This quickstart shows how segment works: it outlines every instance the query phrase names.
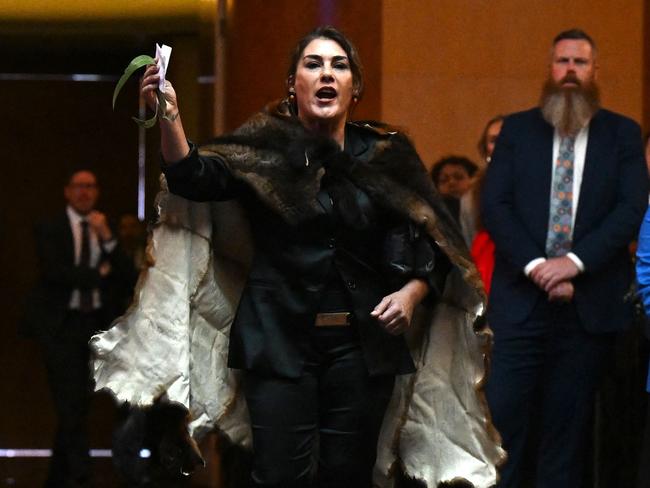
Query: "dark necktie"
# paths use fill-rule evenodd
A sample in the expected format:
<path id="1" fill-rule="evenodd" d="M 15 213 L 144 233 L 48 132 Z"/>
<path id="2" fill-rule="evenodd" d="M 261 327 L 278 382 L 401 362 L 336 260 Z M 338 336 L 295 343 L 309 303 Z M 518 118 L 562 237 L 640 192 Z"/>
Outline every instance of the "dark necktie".
<path id="1" fill-rule="evenodd" d="M 90 268 L 90 239 L 88 222 L 82 219 L 81 224 L 81 248 L 79 264 L 82 267 Z M 80 311 L 85 312 L 89 312 L 93 310 L 93 302 L 92 289 L 82 289 L 80 292 Z"/>

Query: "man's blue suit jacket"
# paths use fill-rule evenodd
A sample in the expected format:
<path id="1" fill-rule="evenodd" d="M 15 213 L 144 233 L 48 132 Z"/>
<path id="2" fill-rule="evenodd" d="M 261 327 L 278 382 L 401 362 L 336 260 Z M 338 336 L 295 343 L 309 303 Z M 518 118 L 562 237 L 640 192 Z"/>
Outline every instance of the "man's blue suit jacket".
<path id="1" fill-rule="evenodd" d="M 574 229 L 572 250 L 584 263 L 586 270 L 574 279 L 575 292 L 574 301 L 580 321 L 585 329 L 592 332 L 605 332 L 619 330 L 631 322 L 632 307 L 625 299 L 633 277 L 628 245 L 636 236 L 648 202 L 648 175 L 644 160 L 641 132 L 637 123 L 623 116 L 601 108 L 590 121 L 585 163 Z M 539 108 L 509 115 L 505 120 L 487 174 L 482 196 L 482 219 L 496 246 L 496 260 L 489 302 L 488 319 L 494 325 L 518 324 L 526 320 L 539 300 L 547 300 L 547 294 L 537 287 L 522 271 L 533 258 L 545 257 L 545 244 L 548 227 L 550 192 L 552 173 L 553 127 L 544 120 Z"/>

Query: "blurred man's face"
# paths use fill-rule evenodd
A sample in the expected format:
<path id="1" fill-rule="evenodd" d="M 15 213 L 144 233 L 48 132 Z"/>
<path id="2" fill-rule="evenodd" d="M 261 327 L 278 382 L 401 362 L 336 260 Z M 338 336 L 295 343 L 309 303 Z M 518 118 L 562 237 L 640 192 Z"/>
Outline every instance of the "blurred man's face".
<path id="1" fill-rule="evenodd" d="M 452 163 L 444 165 L 439 174 L 437 184 L 437 188 L 440 194 L 445 197 L 461 198 L 470 188 L 473 181 L 464 166 Z"/>
<path id="2" fill-rule="evenodd" d="M 95 207 L 99 194 L 96 178 L 92 172 L 86 171 L 80 171 L 73 174 L 69 182 L 64 189 L 64 195 L 67 202 L 75 211 L 82 215 L 86 215 L 92 211 Z"/>

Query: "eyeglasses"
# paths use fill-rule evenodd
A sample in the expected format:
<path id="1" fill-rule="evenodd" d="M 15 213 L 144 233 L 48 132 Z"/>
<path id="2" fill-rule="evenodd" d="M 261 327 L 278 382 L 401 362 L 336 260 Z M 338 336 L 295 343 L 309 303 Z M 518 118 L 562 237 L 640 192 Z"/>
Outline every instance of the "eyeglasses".
<path id="1" fill-rule="evenodd" d="M 71 189 L 78 190 L 83 189 L 88 190 L 95 189 L 99 186 L 98 185 L 94 183 L 72 183 L 68 185 Z"/>

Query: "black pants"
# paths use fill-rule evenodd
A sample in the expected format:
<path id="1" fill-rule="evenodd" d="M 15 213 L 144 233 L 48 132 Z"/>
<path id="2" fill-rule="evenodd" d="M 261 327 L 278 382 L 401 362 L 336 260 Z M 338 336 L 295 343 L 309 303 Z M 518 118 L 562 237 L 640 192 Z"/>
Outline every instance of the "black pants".
<path id="1" fill-rule="evenodd" d="M 393 390 L 394 376 L 368 377 L 355 327 L 314 327 L 311 333 L 311 346 L 303 375 L 298 379 L 267 377 L 257 372 L 245 372 L 244 390 L 250 414 L 253 431 L 253 467 L 251 477 L 251 487 L 303 488 L 315 486 L 321 488 L 370 488 L 378 438 L 384 413 Z"/>
<path id="2" fill-rule="evenodd" d="M 508 453 L 508 460 L 501 472 L 500 488 L 520 488 L 526 445 L 532 419 L 540 422 L 535 487 L 540 488 L 579 488 L 582 484 L 586 434 L 591 423 L 594 392 L 614 340 L 613 334 L 596 335 L 585 332 L 572 305 L 552 305 L 544 300 L 526 322 L 518 324 L 492 324 L 495 339 L 492 357 L 492 366 L 486 389 L 487 397 L 494 423 L 502 436 L 504 447 Z M 534 405 L 539 397 L 540 405 Z"/>
<path id="3" fill-rule="evenodd" d="M 92 389 L 89 362 L 89 353 L 88 340 L 99 327 L 101 314 L 97 312 L 86 314 L 71 311 L 66 317 L 60 335 L 44 344 L 44 355 L 48 381 L 57 417 L 58 424 L 53 446 L 53 454 L 50 464 L 46 487 L 85 487 L 90 481 L 90 463 L 87 433 L 87 421 Z"/>

